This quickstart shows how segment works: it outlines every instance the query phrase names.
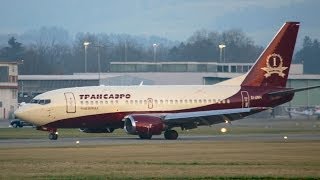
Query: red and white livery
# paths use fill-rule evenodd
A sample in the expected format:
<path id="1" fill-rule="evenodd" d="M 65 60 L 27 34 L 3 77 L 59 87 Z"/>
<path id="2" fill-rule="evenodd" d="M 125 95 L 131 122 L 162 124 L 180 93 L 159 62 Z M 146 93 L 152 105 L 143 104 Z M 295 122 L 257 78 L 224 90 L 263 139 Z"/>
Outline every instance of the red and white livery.
<path id="1" fill-rule="evenodd" d="M 21 106 L 15 113 L 16 117 L 32 123 L 37 126 L 39 130 L 46 130 L 50 132 L 49 138 L 55 140 L 59 137 L 56 132 L 58 128 L 80 128 L 85 132 L 102 132 L 111 133 L 114 129 L 123 128 L 129 134 L 138 135 L 143 139 L 149 139 L 154 135 L 160 135 L 163 131 L 165 139 L 177 139 L 178 134 L 173 128 L 191 129 L 203 125 L 208 125 L 240 119 L 244 117 L 290 101 L 293 97 L 295 92 L 315 88 L 319 86 L 296 89 L 286 88 L 286 84 L 299 27 L 299 22 L 287 22 L 281 28 L 268 46 L 262 53 L 249 72 L 244 75 L 214 85 L 174 86 L 148 86 L 144 85 L 136 86 L 98 86 L 67 88 L 50 91 L 36 96 L 32 101 Z"/>

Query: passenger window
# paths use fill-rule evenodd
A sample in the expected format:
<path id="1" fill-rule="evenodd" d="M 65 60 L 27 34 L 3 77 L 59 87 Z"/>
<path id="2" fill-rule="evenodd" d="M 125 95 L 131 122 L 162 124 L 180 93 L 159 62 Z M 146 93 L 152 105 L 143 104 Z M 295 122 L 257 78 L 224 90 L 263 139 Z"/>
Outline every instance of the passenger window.
<path id="1" fill-rule="evenodd" d="M 185 100 L 186 105 L 188 102 L 188 100 Z"/>
<path id="2" fill-rule="evenodd" d="M 158 100 L 155 100 L 155 104 L 158 104 Z"/>
<path id="3" fill-rule="evenodd" d="M 205 103 L 207 103 L 207 100 L 205 99 L 202 101 Z"/>
<path id="4" fill-rule="evenodd" d="M 140 99 L 139 104 L 142 104 L 144 102 L 141 100 Z"/>
<path id="5" fill-rule="evenodd" d="M 189 102 L 191 105 L 193 101 L 190 99 Z"/>
<path id="6" fill-rule="evenodd" d="M 201 98 L 200 100 L 198 100 L 199 103 L 203 103 L 202 102 Z"/>
<path id="7" fill-rule="evenodd" d="M 170 100 L 170 104 L 173 104 L 173 100 Z"/>
<path id="8" fill-rule="evenodd" d="M 163 100 L 160 100 L 160 104 L 163 104 Z"/>
<path id="9" fill-rule="evenodd" d="M 108 101 L 105 101 L 105 104 L 108 104 Z"/>

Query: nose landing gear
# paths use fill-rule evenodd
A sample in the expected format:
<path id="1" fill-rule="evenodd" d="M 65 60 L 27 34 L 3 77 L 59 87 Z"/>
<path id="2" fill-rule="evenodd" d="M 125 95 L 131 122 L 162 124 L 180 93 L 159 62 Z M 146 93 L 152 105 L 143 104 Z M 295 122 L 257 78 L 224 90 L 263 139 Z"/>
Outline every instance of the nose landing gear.
<path id="1" fill-rule="evenodd" d="M 58 138 L 58 132 L 50 132 L 49 135 L 49 139 L 52 140 L 57 140 Z"/>
<path id="2" fill-rule="evenodd" d="M 58 138 L 58 133 L 56 128 L 52 128 L 40 126 L 36 128 L 38 129 L 36 130 L 47 131 L 49 132 L 48 138 L 49 137 L 50 140 L 57 140 Z"/>

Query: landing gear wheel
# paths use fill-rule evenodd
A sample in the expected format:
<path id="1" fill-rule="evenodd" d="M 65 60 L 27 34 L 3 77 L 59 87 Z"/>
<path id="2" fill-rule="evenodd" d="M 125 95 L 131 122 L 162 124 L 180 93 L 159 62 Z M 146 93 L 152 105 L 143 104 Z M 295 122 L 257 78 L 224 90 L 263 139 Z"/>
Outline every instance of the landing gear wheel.
<path id="1" fill-rule="evenodd" d="M 139 137 L 142 139 L 151 139 L 152 138 L 152 134 L 139 134 Z"/>
<path id="2" fill-rule="evenodd" d="M 13 128 L 17 128 L 18 127 L 17 123 L 16 123 L 12 124 L 12 126 Z"/>
<path id="3" fill-rule="evenodd" d="M 57 140 L 58 138 L 58 134 L 54 133 L 49 133 L 49 139 L 52 140 Z"/>
<path id="4" fill-rule="evenodd" d="M 164 135 L 165 139 L 170 140 L 176 140 L 178 138 L 178 134 L 177 131 L 173 130 L 169 130 L 165 131 Z"/>

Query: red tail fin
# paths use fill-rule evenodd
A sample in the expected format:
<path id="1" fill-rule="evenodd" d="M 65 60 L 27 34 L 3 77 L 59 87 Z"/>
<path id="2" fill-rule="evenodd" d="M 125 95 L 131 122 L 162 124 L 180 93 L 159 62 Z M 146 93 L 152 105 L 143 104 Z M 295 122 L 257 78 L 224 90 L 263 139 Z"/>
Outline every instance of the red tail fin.
<path id="1" fill-rule="evenodd" d="M 286 22 L 279 31 L 268 46 L 262 53 L 247 75 L 242 83 L 242 86 L 266 86 L 281 87 L 285 87 L 292 59 L 294 49 L 299 28 L 299 22 Z"/>

